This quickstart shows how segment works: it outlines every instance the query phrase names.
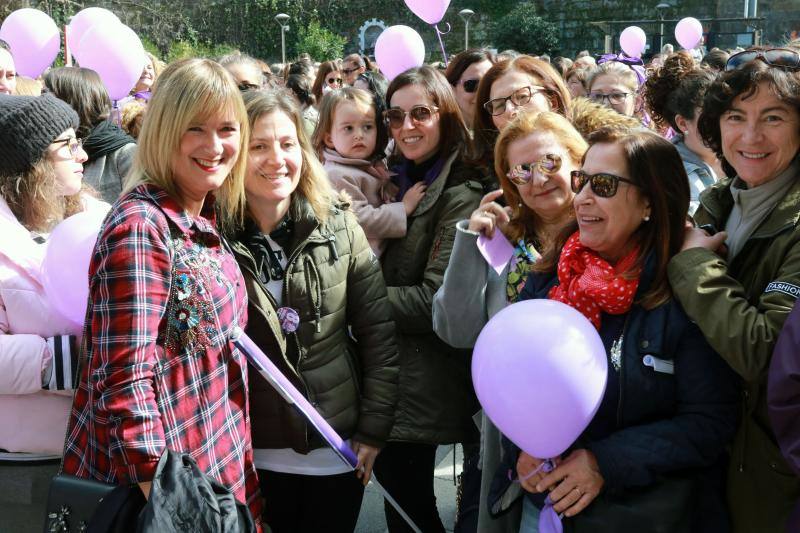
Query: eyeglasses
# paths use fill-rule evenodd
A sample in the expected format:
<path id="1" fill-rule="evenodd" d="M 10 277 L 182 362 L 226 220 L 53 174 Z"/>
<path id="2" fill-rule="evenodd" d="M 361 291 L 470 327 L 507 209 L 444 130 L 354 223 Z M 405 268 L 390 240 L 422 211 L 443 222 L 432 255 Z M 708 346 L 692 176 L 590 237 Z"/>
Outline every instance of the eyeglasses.
<path id="1" fill-rule="evenodd" d="M 506 106 L 506 102 L 510 100 L 515 107 L 522 107 L 529 103 L 534 94 L 540 93 L 546 91 L 546 88 L 541 86 L 528 86 L 516 90 L 512 94 L 507 97 L 493 99 L 483 104 L 484 109 L 493 116 L 501 115 L 505 112 Z"/>
<path id="2" fill-rule="evenodd" d="M 349 75 L 355 72 L 356 72 L 362 68 L 366 68 L 363 66 L 359 66 L 357 67 L 348 69 L 346 68 L 342 69 L 342 71 L 345 75 Z"/>
<path id="3" fill-rule="evenodd" d="M 413 107 L 409 111 L 405 111 L 399 108 L 394 108 L 384 111 L 383 116 L 391 128 L 397 129 L 402 127 L 405 121 L 405 117 L 409 114 L 415 125 L 418 124 L 426 123 L 432 120 L 433 114 L 438 112 L 439 108 L 435 106 L 418 105 Z"/>
<path id="4" fill-rule="evenodd" d="M 570 173 L 571 177 L 571 189 L 576 195 L 583 189 L 586 183 L 590 183 L 591 190 L 596 196 L 606 198 L 612 197 L 617 193 L 619 182 L 624 182 L 639 187 L 640 185 L 630 180 L 608 173 L 601 173 L 590 175 L 581 170 L 575 170 Z"/>
<path id="5" fill-rule="evenodd" d="M 475 93 L 480 83 L 480 79 L 468 79 L 461 82 L 460 83 L 466 93 Z"/>
<path id="6" fill-rule="evenodd" d="M 237 85 L 237 86 L 240 91 L 243 92 L 251 90 L 256 90 L 260 89 L 260 86 L 252 83 L 246 82 L 242 82 Z"/>
<path id="7" fill-rule="evenodd" d="M 68 138 L 55 140 L 52 144 L 63 144 L 67 146 L 72 157 L 77 158 L 82 148 L 83 143 L 83 139 L 77 139 L 73 137 Z"/>
<path id="8" fill-rule="evenodd" d="M 617 105 L 622 104 L 625 100 L 631 93 L 615 92 L 607 95 L 605 94 L 593 92 L 589 94 L 589 98 L 594 102 L 602 104 L 605 100 L 611 105 Z"/>
<path id="9" fill-rule="evenodd" d="M 523 186 L 531 181 L 535 170 L 546 176 L 554 174 L 560 170 L 562 164 L 562 160 L 560 156 L 556 154 L 546 154 L 543 158 L 535 162 L 516 165 L 506 174 L 511 182 L 518 186 Z"/>
<path id="10" fill-rule="evenodd" d="M 336 78 L 332 77 L 327 79 L 327 83 L 330 85 L 337 84 L 341 85 L 343 80 L 341 79 L 343 78 Z"/>
<path id="11" fill-rule="evenodd" d="M 778 48 L 763 50 L 749 50 L 737 53 L 731 56 L 726 63 L 725 71 L 731 71 L 740 69 L 750 62 L 759 59 L 770 66 L 787 69 L 794 70 L 800 69 L 800 53 L 790 49 Z"/>

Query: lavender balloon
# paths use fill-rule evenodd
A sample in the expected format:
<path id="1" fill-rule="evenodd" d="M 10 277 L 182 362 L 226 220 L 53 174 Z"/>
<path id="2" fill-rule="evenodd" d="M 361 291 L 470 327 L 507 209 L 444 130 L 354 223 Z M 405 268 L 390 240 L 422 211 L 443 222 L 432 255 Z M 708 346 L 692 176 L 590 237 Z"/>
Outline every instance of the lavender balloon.
<path id="1" fill-rule="evenodd" d="M 77 59 L 80 64 L 81 60 L 79 45 L 86 32 L 93 26 L 98 24 L 110 26 L 122 24 L 119 19 L 113 12 L 106 9 L 97 7 L 91 7 L 82 10 L 73 16 L 67 29 L 66 36 L 67 44 L 71 54 Z"/>
<path id="2" fill-rule="evenodd" d="M 703 36 L 703 27 L 698 19 L 691 17 L 687 17 L 680 20 L 675 27 L 675 36 L 678 43 L 686 50 L 690 50 L 697 46 L 701 41 Z"/>
<path id="3" fill-rule="evenodd" d="M 18 73 L 31 78 L 37 78 L 53 63 L 60 49 L 60 35 L 59 30 L 54 21 L 45 13 L 35 9 L 25 8 L 14 11 L 5 19 L 0 27 L 0 38 L 9 44 L 16 68 Z"/>
<path id="4" fill-rule="evenodd" d="M 79 45 L 79 65 L 96 71 L 105 85 L 112 100 L 119 100 L 127 96 L 140 77 L 143 69 L 148 60 L 141 42 L 136 33 L 127 26 L 120 24 L 98 24 L 91 27 L 82 38 Z"/>
<path id="5" fill-rule="evenodd" d="M 580 312 L 562 303 L 549 300 L 528 300 L 513 304 L 499 312 L 489 321 L 480 334 L 475 345 L 472 363 L 472 378 L 478 398 L 486 414 L 503 433 L 528 454 L 541 459 L 557 457 L 571 446 L 592 420 L 602 400 L 607 380 L 607 361 L 604 346 L 595 328 Z"/>
<path id="6" fill-rule="evenodd" d="M 381 70 L 390 81 L 401 73 L 411 68 L 420 66 L 424 63 L 425 55 L 425 46 L 423 40 L 415 30 L 407 26 L 401 25 L 396 25 L 388 28 L 382 32 L 376 40 L 375 49 L 375 58 Z"/>
<path id="7" fill-rule="evenodd" d="M 449 6 L 451 0 L 404 0 L 409 9 L 422 20 L 429 24 L 434 25 L 440 22 Z"/>
<path id="8" fill-rule="evenodd" d="M 622 31 L 619 38 L 621 49 L 630 57 L 640 58 L 645 49 L 647 36 L 644 31 L 638 26 L 629 26 Z"/>

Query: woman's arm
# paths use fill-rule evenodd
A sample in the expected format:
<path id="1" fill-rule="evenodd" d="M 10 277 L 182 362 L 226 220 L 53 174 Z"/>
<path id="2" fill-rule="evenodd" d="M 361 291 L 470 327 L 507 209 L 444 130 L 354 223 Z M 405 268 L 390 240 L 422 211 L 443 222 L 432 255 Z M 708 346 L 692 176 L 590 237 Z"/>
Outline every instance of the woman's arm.
<path id="1" fill-rule="evenodd" d="M 98 241 L 91 270 L 90 296 L 91 304 L 91 386 L 95 391 L 97 413 L 108 419 L 107 432 L 109 450 L 119 481 L 132 483 L 152 480 L 159 459 L 165 447 L 165 437 L 153 387 L 154 368 L 161 350 L 156 344 L 164 320 L 171 280 L 171 263 L 166 222 L 161 229 L 153 219 L 143 219 L 130 224 L 110 224 Z"/>

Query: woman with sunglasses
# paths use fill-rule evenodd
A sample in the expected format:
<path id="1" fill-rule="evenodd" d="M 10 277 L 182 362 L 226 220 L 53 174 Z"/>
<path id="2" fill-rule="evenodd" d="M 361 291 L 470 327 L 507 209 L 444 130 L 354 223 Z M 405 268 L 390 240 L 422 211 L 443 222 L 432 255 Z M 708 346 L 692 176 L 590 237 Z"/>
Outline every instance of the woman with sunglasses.
<path id="1" fill-rule="evenodd" d="M 794 503 L 800 496 L 800 483 L 781 455 L 767 412 L 767 371 L 778 334 L 797 299 L 800 280 L 800 96 L 800 49 L 754 49 L 730 56 L 725 71 L 707 90 L 698 128 L 705 142 L 717 155 L 729 177 L 709 188 L 700 196 L 700 206 L 694 216 L 698 228 L 688 229 L 681 253 L 670 260 L 669 277 L 675 295 L 691 319 L 697 323 L 711 345 L 742 379 L 742 420 L 732 449 L 728 480 L 728 494 L 735 532 L 783 531 Z"/>
<path id="2" fill-rule="evenodd" d="M 395 142 L 394 180 L 400 191 L 398 200 L 418 182 L 427 186 L 424 198 L 408 217 L 406 237 L 389 241 L 382 262 L 400 350 L 400 387 L 394 425 L 387 445 L 378 457 L 375 469 L 379 479 L 421 529 L 426 532 L 445 531 L 436 507 L 433 478 L 437 445 L 462 442 L 477 444 L 478 436 L 471 417 L 478 409 L 469 374 L 469 352 L 451 347 L 438 338 L 432 329 L 432 298 L 441 284 L 453 244 L 456 223 L 465 218 L 477 207 L 484 192 L 483 171 L 465 162 L 464 153 L 469 145 L 469 135 L 451 88 L 444 76 L 432 67 L 423 66 L 405 71 L 392 81 L 387 92 L 388 109 L 385 114 L 390 133 Z M 391 508 L 385 507 L 390 532 L 406 531 L 405 521 Z"/>
<path id="3" fill-rule="evenodd" d="M 75 134 L 79 118 L 67 104 L 50 95 L 31 97 L 0 94 L 0 252 L 0 460 L 4 461 L 3 474 L 30 488 L 14 505 L 4 505 L 3 529 L 22 531 L 31 527 L 31 520 L 41 520 L 49 479 L 56 473 L 63 446 L 72 393 L 77 383 L 78 339 L 71 333 L 74 327 L 53 308 L 44 292 L 41 268 L 48 235 L 61 219 L 81 211 L 109 207 L 82 192 L 83 164 L 88 158 Z"/>
<path id="4" fill-rule="evenodd" d="M 477 90 L 480 82 L 483 77 L 495 63 L 494 55 L 489 51 L 482 49 L 470 49 L 462 52 L 452 58 L 445 72 L 445 76 L 453 88 L 454 93 L 465 122 L 471 130 L 473 126 Z"/>
<path id="5" fill-rule="evenodd" d="M 571 96 L 562 78 L 549 63 L 526 55 L 521 56 L 496 63 L 481 80 L 475 101 L 474 137 L 476 148 L 476 160 L 493 169 L 492 155 L 497 137 L 502 129 L 521 112 L 553 111 L 563 115 L 567 114 L 571 101 Z"/>
<path id="6" fill-rule="evenodd" d="M 319 109 L 323 95 L 332 90 L 341 88 L 343 84 L 343 75 L 340 69 L 340 64 L 336 61 L 325 61 L 318 67 L 316 77 L 312 87 L 312 92 L 315 98 L 315 107 Z"/>
<path id="7" fill-rule="evenodd" d="M 607 386 L 599 409 L 582 436 L 556 462 L 556 468 L 548 473 L 537 469 L 545 458 L 534 458 L 524 452 L 510 454 L 496 476 L 506 490 L 493 495 L 493 506 L 496 511 L 520 488 L 543 497 L 546 493 L 555 510 L 583 531 L 725 531 L 726 516 L 722 492 L 706 481 L 735 431 L 737 394 L 733 374 L 707 344 L 700 330 L 690 322 L 670 292 L 666 266 L 683 242 L 689 190 L 680 158 L 670 142 L 649 131 L 602 129 L 591 135 L 581 168 L 570 173 L 576 221 L 569 224 L 544 254 L 526 283 L 521 299 L 544 298 L 559 301 L 579 310 L 597 329 L 606 350 L 608 365 Z M 525 499 L 521 531 L 532 531 L 538 512 L 530 498 Z M 509 468 L 518 475 L 518 483 L 508 483 Z"/>
<path id="8" fill-rule="evenodd" d="M 489 318 L 509 304 L 515 302 L 544 243 L 552 241 L 564 224 L 574 217 L 572 206 L 573 194 L 570 187 L 570 172 L 578 168 L 587 146 L 585 141 L 565 117 L 552 112 L 522 114 L 510 123 L 501 133 L 495 149 L 495 171 L 500 178 L 501 190 L 489 192 L 469 218 L 458 222 L 453 249 L 443 283 L 434 297 L 433 306 L 434 329 L 438 336 L 454 347 L 470 349 Z M 486 416 L 481 418 L 481 474 L 481 492 L 477 531 L 485 532 L 517 532 L 519 527 L 519 512 L 509 513 L 493 520 L 486 507 L 492 475 L 500 461 L 500 439 L 498 431 Z M 476 243 L 480 234 L 490 236 L 501 230 L 515 246 L 513 258 L 501 274 L 497 274 L 481 256 Z M 495 202 L 502 195 L 510 207 L 504 208 Z"/>

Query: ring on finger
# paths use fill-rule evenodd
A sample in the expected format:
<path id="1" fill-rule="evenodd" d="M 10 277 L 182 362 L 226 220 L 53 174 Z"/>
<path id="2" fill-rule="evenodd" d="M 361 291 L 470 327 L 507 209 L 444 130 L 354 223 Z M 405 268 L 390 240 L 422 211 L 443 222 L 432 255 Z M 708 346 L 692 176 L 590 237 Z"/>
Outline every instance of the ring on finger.
<path id="1" fill-rule="evenodd" d="M 583 492 L 581 490 L 578 486 L 575 486 L 574 488 L 575 492 L 576 490 L 579 496 L 579 498 L 583 496 Z"/>

